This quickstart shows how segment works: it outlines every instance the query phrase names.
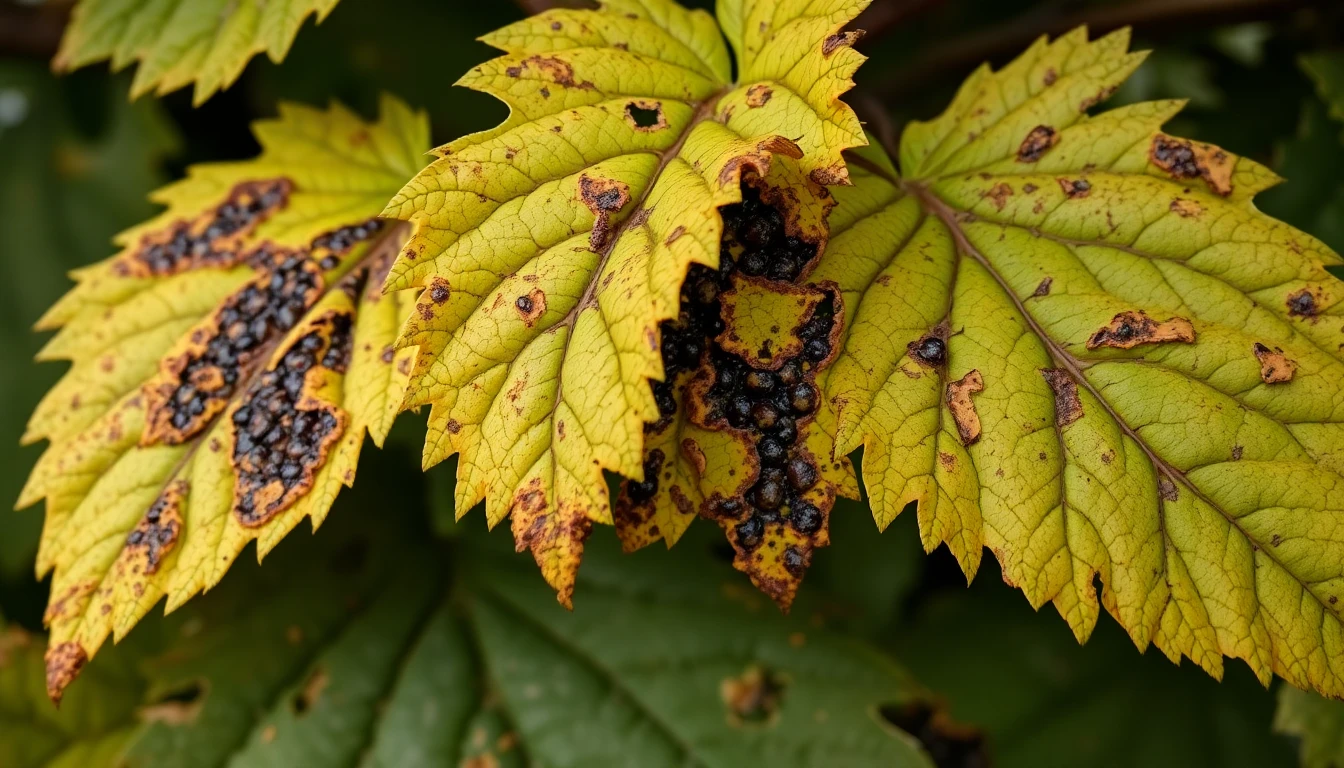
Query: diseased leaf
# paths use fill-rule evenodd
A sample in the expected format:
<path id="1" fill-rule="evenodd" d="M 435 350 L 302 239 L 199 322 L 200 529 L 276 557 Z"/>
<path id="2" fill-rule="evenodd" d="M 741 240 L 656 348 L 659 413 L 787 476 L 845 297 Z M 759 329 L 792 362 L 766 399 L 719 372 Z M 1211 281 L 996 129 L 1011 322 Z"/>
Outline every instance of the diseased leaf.
<path id="1" fill-rule="evenodd" d="M 677 316 L 680 284 L 692 263 L 717 268 L 722 206 L 738 202 L 742 178 L 782 173 L 798 182 L 843 183 L 847 178 L 840 152 L 864 142 L 855 114 L 839 101 L 861 59 L 841 30 L 867 0 L 724 4 L 722 29 L 703 11 L 688 11 L 670 0 L 610 0 L 598 10 L 553 10 L 484 37 L 506 54 L 470 71 L 458 84 L 498 96 L 512 111 L 502 125 L 440 147 L 437 160 L 394 197 L 384 214 L 413 223 L 413 235 L 388 277 L 387 290 L 420 288 L 420 298 L 400 342 L 421 348 L 406 406 L 433 405 L 423 463 L 431 465 L 459 452 L 457 510 L 464 512 L 483 499 L 492 526 L 509 515 L 519 548 L 530 548 L 562 603 L 569 605 L 583 541 L 594 523 L 612 523 L 604 470 L 642 480 L 644 424 L 660 418 L 646 380 L 663 378 L 659 323 Z M 734 84 L 724 32 L 737 43 L 741 80 Z"/>
<path id="2" fill-rule="evenodd" d="M 74 9 L 53 64 L 56 70 L 70 70 L 108 59 L 114 71 L 138 63 L 131 89 L 132 99 L 153 91 L 159 96 L 195 83 L 193 101 L 197 106 L 238 79 L 251 57 L 264 52 L 276 64 L 283 60 L 299 30 L 310 14 L 320 23 L 331 11 L 339 0 L 80 0 Z"/>
<path id="3" fill-rule="evenodd" d="M 54 80 L 40 63 L 12 60 L 0 65 L 0 101 L 6 105 L 0 122 L 0 252 L 13 256 L 6 261 L 6 279 L 0 291 L 0 367 L 11 373 L 0 378 L 0 401 L 8 406 L 0 412 L 0 465 L 14 468 L 0 476 L 0 498 L 8 502 L 17 497 L 24 479 L 20 468 L 31 465 L 40 452 L 18 445 L 27 415 L 61 372 L 52 368 L 35 369 L 29 365 L 42 340 L 28 331 L 49 304 L 68 288 L 67 271 L 107 255 L 107 235 L 152 215 L 156 208 L 142 196 L 166 181 L 158 169 L 161 161 L 176 150 L 178 139 L 161 106 L 155 102 L 128 104 L 120 97 L 121 78 Z M 0 578 L 28 579 L 42 523 L 37 515 L 6 515 L 0 527 Z M 73 106 L 102 103 L 109 108 L 103 120 L 93 120 Z"/>
<path id="4" fill-rule="evenodd" d="M 368 124 L 337 105 L 326 111 L 286 105 L 280 119 L 256 125 L 264 153 L 252 161 L 195 166 L 186 179 L 155 193 L 167 212 L 121 235 L 119 255 L 76 272 L 77 285 L 41 320 L 40 329 L 60 329 L 39 357 L 72 361 L 70 370 L 37 407 L 24 439 L 49 441 L 19 501 L 21 508 L 46 498 L 46 519 L 37 562 L 38 576 L 54 573 L 46 622 L 51 630 L 48 687 L 54 699 L 110 634 L 122 637 L 165 595 L 170 610 L 215 584 L 253 538 L 262 557 L 306 516 L 319 526 L 340 487 L 351 483 L 366 430 L 380 445 L 401 402 L 415 349 L 394 350 L 395 334 L 412 301 L 382 296 L 378 285 L 404 239 L 404 228 L 374 219 L 382 202 L 418 165 L 417 152 L 428 143 L 425 121 L 396 100 L 384 99 L 382 121 Z"/>
<path id="5" fill-rule="evenodd" d="M 1344 764 L 1344 703 L 1326 699 L 1314 693 L 1285 685 L 1280 688 L 1274 726 L 1276 732 L 1293 736 L 1300 740 L 1300 765 L 1304 768 L 1330 768 Z"/>
<path id="6" fill-rule="evenodd" d="M 825 407 L 817 385 L 834 356 L 837 327 L 834 285 L 802 285 L 825 240 L 824 216 L 829 207 L 825 189 L 810 195 L 818 204 L 809 217 L 788 185 L 771 186 L 768 178 L 744 186 L 743 203 L 725 207 L 719 269 L 693 266 L 683 287 L 678 317 L 661 325 L 664 382 L 650 382 L 661 418 L 647 427 L 644 480 L 624 482 L 616 511 L 616 528 L 628 550 L 661 538 L 674 544 L 697 514 L 718 521 L 735 550 L 735 566 L 787 611 L 817 547 L 829 545 L 829 517 L 837 496 L 859 497 L 857 481 L 847 459 L 831 457 L 834 415 Z"/>
<path id="7" fill-rule="evenodd" d="M 872 715 L 878 707 L 926 707 L 928 695 L 898 667 L 874 650 L 804 620 L 760 613 L 761 597 L 723 589 L 731 570 L 686 547 L 634 560 L 620 555 L 610 538 L 595 541 L 581 582 L 593 605 L 573 614 L 563 611 L 527 565 L 492 549 L 489 537 L 472 533 L 445 555 L 422 532 L 405 530 L 407 516 L 370 507 L 341 514 L 322 535 L 290 543 L 263 568 L 240 566 L 218 590 L 165 620 L 164 631 L 174 637 L 165 651 L 139 657 L 148 684 L 134 735 L 117 757 L 142 768 L 183 765 L 420 766 L 694 766 L 779 764 L 798 766 L 933 766 L 915 740 Z M 450 584 L 445 571 L 451 561 L 458 575 Z M 82 693 L 83 680 L 70 693 L 71 704 Z M 25 668 L 39 674 L 35 657 Z"/>
<path id="8" fill-rule="evenodd" d="M 901 142 L 901 179 L 876 149 L 858 153 L 851 169 L 857 186 L 838 190 L 829 247 L 812 280 L 834 280 L 844 300 L 846 339 L 825 387 L 839 414 L 837 455 L 864 448 L 864 476 L 880 526 L 916 500 L 925 548 L 946 544 L 970 577 L 987 545 L 999 559 L 1005 580 L 1020 587 L 1034 607 L 1052 601 L 1081 641 L 1090 635 L 1104 604 L 1142 650 L 1152 642 L 1174 661 L 1186 655 L 1217 678 L 1225 656 L 1244 659 L 1264 683 L 1275 673 L 1300 686 L 1344 696 L 1344 525 L 1344 286 L 1325 270 L 1341 259 L 1316 239 L 1259 213 L 1250 200 L 1279 179 L 1262 166 L 1213 146 L 1178 139 L 1160 131 L 1180 103 L 1140 103 L 1091 116 L 1088 112 L 1139 64 L 1122 31 L 1090 43 L 1080 29 L 1050 44 L 1043 40 L 998 73 L 984 67 L 971 77 L 942 117 L 909 126 Z"/>

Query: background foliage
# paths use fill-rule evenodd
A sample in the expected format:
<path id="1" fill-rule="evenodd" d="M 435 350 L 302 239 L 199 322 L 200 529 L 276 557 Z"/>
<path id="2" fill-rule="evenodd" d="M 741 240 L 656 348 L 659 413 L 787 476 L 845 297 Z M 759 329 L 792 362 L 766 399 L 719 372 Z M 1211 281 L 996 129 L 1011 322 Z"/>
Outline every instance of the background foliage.
<path id="1" fill-rule="evenodd" d="M 0 497 L 14 499 L 39 449 L 17 447 L 24 420 L 61 369 L 28 362 L 43 340 L 27 328 L 67 287 L 64 270 L 109 256 L 111 235 L 153 214 L 145 195 L 191 163 L 255 155 L 249 122 L 272 115 L 280 98 L 318 104 L 337 98 L 369 118 L 376 114 L 379 91 L 389 89 L 430 116 L 435 145 L 498 123 L 504 108 L 486 95 L 447 86 L 491 52 L 473 38 L 521 17 L 522 10 L 506 2 L 343 0 L 319 27 L 305 25 L 283 65 L 254 58 L 235 85 L 194 109 L 189 88 L 160 100 L 125 101 L 132 77 L 94 67 L 58 78 L 48 70 L 68 3 L 0 0 L 0 314 Z M 1190 666 L 1176 669 L 1153 651 L 1141 658 L 1107 615 L 1089 645 L 1079 648 L 1062 622 L 1032 615 L 1023 599 L 1000 582 L 990 559 L 970 591 L 947 551 L 921 555 L 913 515 L 902 515 L 883 536 L 875 536 L 866 510 L 842 502 L 835 515 L 834 547 L 818 554 L 810 579 L 830 624 L 882 645 L 947 702 L 953 717 L 982 728 L 998 765 L 1287 765 L 1298 755 L 1311 766 L 1344 765 L 1344 706 L 1289 690 L 1264 692 L 1242 664 L 1231 664 L 1221 685 Z M 986 59 L 1000 65 L 1036 37 L 1090 21 L 1094 35 L 1132 22 L 1136 47 L 1158 50 L 1111 102 L 1188 97 L 1191 105 L 1168 127 L 1173 133 L 1226 146 L 1268 165 L 1292 182 L 1259 197 L 1260 208 L 1344 250 L 1344 8 L 1333 2 L 1183 2 L 1179 0 L 878 0 L 860 25 L 874 31 L 859 47 L 871 57 L 853 102 L 874 130 L 894 136 L 908 119 L 932 117 L 974 65 Z M 415 465 L 423 429 L 412 415 L 393 433 L 391 454 L 362 470 L 361 486 L 385 491 L 342 499 L 335 519 L 382 514 L 391 507 L 425 512 L 449 538 L 459 534 L 450 521 L 452 461 L 423 476 L 388 468 Z M 151 685 L 143 670 L 121 669 L 109 653 L 99 672 L 77 685 L 67 706 L 18 765 L 42 765 L 81 734 L 112 740 L 145 713 L 137 706 Z M 42 515 L 32 510 L 0 516 L 0 615 L 12 626 L 39 632 L 46 584 L 32 584 L 31 565 Z M 174 628 L 155 618 L 139 631 L 145 644 Z M 6 725 L 30 714 L 0 711 L 0 742 L 6 741 Z"/>

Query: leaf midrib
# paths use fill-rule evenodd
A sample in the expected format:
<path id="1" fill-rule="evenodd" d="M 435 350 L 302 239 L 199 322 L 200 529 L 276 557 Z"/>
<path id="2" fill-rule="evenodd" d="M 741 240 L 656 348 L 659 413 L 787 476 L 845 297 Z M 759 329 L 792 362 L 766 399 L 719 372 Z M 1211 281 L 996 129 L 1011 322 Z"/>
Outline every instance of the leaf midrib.
<path id="1" fill-rule="evenodd" d="M 975 259 L 993 278 L 1028 324 L 1033 333 L 1044 346 L 1054 362 L 1065 369 L 1079 386 L 1084 387 L 1102 406 L 1120 429 L 1141 448 L 1157 473 L 1164 473 L 1173 481 L 1181 484 L 1198 499 L 1215 511 L 1248 542 L 1253 543 L 1258 551 L 1296 581 L 1304 593 L 1309 594 L 1321 607 L 1325 614 L 1339 619 L 1339 615 L 1294 572 L 1286 566 L 1260 541 L 1248 533 L 1237 518 L 1229 514 L 1189 480 L 1186 474 L 1159 457 L 1143 438 L 1121 417 L 1084 374 L 1073 357 L 1063 350 L 1044 330 L 1002 277 L 973 245 L 957 224 L 956 212 L 921 184 L 912 182 L 895 182 L 905 191 L 915 197 L 926 211 L 939 218 L 952 234 L 958 250 L 963 255 Z M 1159 493 L 1157 506 L 1159 529 L 1168 548 L 1179 554 L 1179 549 L 1172 547 L 1165 522 L 1165 501 Z M 1257 613 L 1263 609 L 1257 590 L 1256 601 Z M 1252 569 L 1256 567 L 1252 558 Z"/>

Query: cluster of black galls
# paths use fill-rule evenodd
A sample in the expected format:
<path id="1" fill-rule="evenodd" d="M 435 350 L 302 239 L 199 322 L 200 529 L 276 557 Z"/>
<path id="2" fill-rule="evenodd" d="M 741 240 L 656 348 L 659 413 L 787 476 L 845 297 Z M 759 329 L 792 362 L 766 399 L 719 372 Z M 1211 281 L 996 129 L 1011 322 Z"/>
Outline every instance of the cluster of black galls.
<path id="1" fill-rule="evenodd" d="M 316 298 L 323 284 L 321 271 L 336 266 L 326 264 L 332 255 L 315 264 L 309 254 L 318 248 L 347 250 L 377 231 L 378 225 L 363 224 L 339 229 L 317 237 L 306 251 L 292 253 L 276 252 L 264 246 L 251 258 L 263 275 L 228 298 L 219 310 L 219 331 L 206 345 L 205 349 L 185 366 L 169 402 L 173 411 L 169 422 L 180 433 L 176 440 L 180 442 L 192 437 L 218 409 L 211 406 L 212 401 L 220 406 L 231 397 L 243 370 L 263 349 L 266 344 L 294 327 Z"/>
<path id="2" fill-rule="evenodd" d="M 306 375 L 316 364 L 343 373 L 348 366 L 351 350 L 351 318 L 344 314 L 334 316 L 330 343 L 319 360 L 318 356 L 326 343 L 319 332 L 308 333 L 294 344 L 275 367 L 265 372 L 233 416 L 236 433 L 234 463 L 238 473 L 239 487 L 235 511 L 244 525 L 259 525 L 278 512 L 292 489 L 311 477 L 324 459 L 324 447 L 340 422 L 331 410 L 300 410 L 298 405 L 302 395 Z M 268 495 L 266 508 L 257 509 L 257 493 L 278 481 L 281 493 Z"/>
<path id="3" fill-rule="evenodd" d="M 166 493 L 157 499 L 147 512 L 140 525 L 130 532 L 127 538 L 127 546 L 144 546 L 146 553 L 145 574 L 154 574 L 163 556 L 176 540 L 178 533 L 179 522 L 175 520 L 163 520 L 163 515 L 170 502 L 170 497 Z"/>
<path id="4" fill-rule="evenodd" d="M 209 221 L 197 232 L 193 232 L 192 222 L 180 222 L 173 227 L 171 235 L 166 241 L 147 243 L 136 253 L 135 258 L 142 262 L 153 275 L 167 275 L 182 271 L 187 265 L 191 268 L 215 264 L 225 266 L 237 263 L 240 255 L 234 250 L 219 250 L 219 240 L 250 228 L 287 202 L 291 184 L 286 180 L 277 180 L 249 182 L 237 185 L 225 202 L 216 207 Z"/>
<path id="5" fill-rule="evenodd" d="M 743 185 L 743 203 L 721 209 L 724 225 L 719 270 L 693 265 L 682 287 L 680 316 L 661 325 L 665 380 L 650 382 L 661 420 L 649 426 L 650 432 L 664 428 L 679 407 L 673 387 L 680 373 L 697 369 L 706 358 L 716 378 L 707 395 L 707 423 L 724 422 L 751 435 L 761 464 L 759 480 L 747 493 L 745 505 L 736 498 L 719 502 L 716 514 L 741 521 L 736 527 L 737 542 L 748 551 L 761 545 L 767 524 L 782 521 L 787 510 L 788 523 L 804 536 L 817 532 L 825 521 L 821 510 L 801 496 L 818 482 L 818 469 L 798 448 L 798 421 L 814 413 L 820 397 L 809 373 L 830 355 L 833 302 L 824 300 L 800 332 L 804 349 L 776 371 L 758 370 L 738 356 L 725 351 L 714 339 L 725 330 L 720 295 L 731 288 L 736 273 L 787 283 L 795 282 L 816 254 L 816 246 L 788 234 L 780 212 L 763 200 L 753 187 Z M 653 450 L 645 463 L 645 481 L 627 485 L 627 493 L 636 504 L 653 498 L 658 490 L 658 473 L 665 457 Z M 785 552 L 785 563 L 791 570 L 803 568 L 803 556 L 791 548 Z"/>

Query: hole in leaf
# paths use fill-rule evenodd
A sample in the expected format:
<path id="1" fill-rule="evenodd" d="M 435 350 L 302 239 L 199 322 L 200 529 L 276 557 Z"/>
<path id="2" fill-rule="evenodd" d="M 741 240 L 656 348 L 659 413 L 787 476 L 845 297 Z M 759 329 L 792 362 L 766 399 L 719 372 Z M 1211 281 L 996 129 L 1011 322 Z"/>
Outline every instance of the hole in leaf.
<path id="1" fill-rule="evenodd" d="M 640 129 L 652 129 L 658 126 L 663 122 L 663 118 L 660 106 L 655 104 L 652 108 L 647 108 L 636 102 L 630 102 L 626 108 L 626 114 L 636 127 Z"/>
<path id="2" fill-rule="evenodd" d="M 323 667 L 316 667 L 310 673 L 302 688 L 295 694 L 291 701 L 291 710 L 295 716 L 302 716 L 312 709 L 329 683 L 329 676 Z"/>
<path id="3" fill-rule="evenodd" d="M 150 723 L 157 722 L 175 726 L 186 725 L 195 722 L 204 703 L 208 690 L 208 681 L 198 679 L 167 689 L 150 703 L 139 710 L 138 715 L 142 722 Z"/>
<path id="4" fill-rule="evenodd" d="M 919 740 L 930 757 L 939 768 L 988 768 L 991 762 L 985 748 L 984 737 L 978 730 L 954 723 L 942 709 L 931 706 L 928 702 L 917 701 L 903 704 L 889 704 L 878 707 L 878 713 L 883 720 Z"/>

